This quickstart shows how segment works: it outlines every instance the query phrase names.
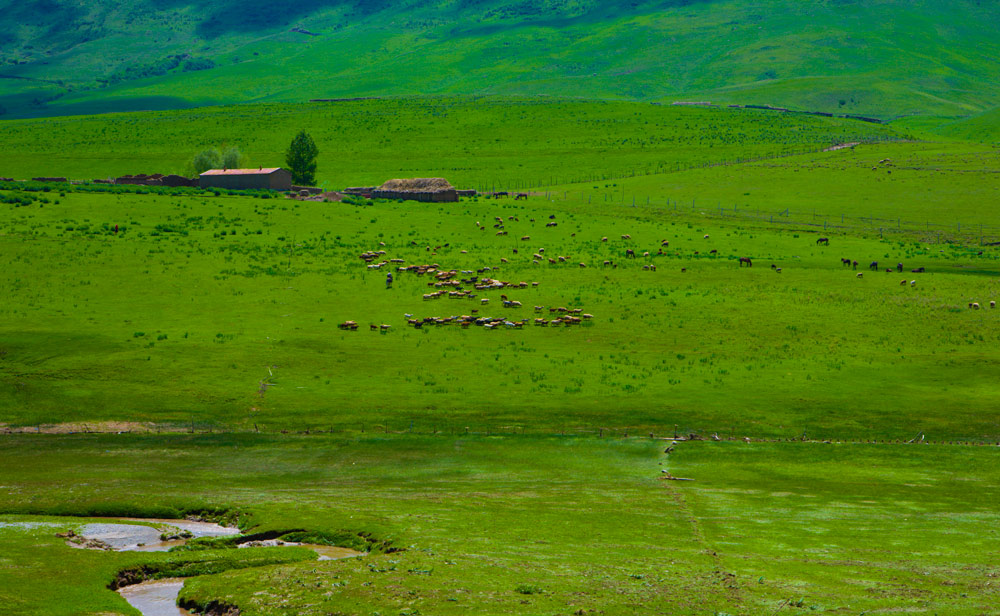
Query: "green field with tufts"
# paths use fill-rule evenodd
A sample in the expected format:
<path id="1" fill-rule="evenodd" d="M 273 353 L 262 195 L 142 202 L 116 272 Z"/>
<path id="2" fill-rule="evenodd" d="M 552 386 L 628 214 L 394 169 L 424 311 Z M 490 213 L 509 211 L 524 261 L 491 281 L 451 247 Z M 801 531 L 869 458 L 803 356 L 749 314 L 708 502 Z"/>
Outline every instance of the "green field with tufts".
<path id="1" fill-rule="evenodd" d="M 76 183 L 0 182 L 0 498 L 0 611 L 18 615 L 139 614 L 111 589 L 127 570 L 137 578 L 184 577 L 180 601 L 203 612 L 255 616 L 293 614 L 689 614 L 992 614 L 997 603 L 997 531 L 1000 354 L 1000 220 L 996 208 L 1000 159 L 987 140 L 960 141 L 914 124 L 888 125 L 769 112 L 558 100 L 424 98 L 315 105 L 261 105 L 0 122 L 0 177 L 92 179 L 138 172 L 182 172 L 195 152 L 210 146 L 237 144 L 253 165 L 281 164 L 283 149 L 299 127 L 312 131 L 321 152 L 318 182 L 330 190 L 410 176 L 446 177 L 458 186 L 527 193 L 526 199 L 467 197 L 456 203 L 293 199 L 284 194 Z M 237 540 L 197 540 L 168 553 L 74 550 L 59 536 L 98 518 L 186 516 L 236 523 L 249 538 L 303 540 L 365 550 L 362 558 L 318 562 L 311 551 L 292 547 L 231 549 Z"/>

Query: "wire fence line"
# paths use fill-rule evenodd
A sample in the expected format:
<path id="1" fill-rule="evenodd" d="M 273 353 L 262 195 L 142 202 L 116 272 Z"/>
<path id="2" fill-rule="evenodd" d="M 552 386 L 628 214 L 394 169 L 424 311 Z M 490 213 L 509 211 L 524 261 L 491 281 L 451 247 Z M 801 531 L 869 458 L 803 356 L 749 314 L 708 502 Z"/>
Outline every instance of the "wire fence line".
<path id="1" fill-rule="evenodd" d="M 67 431 L 58 424 L 43 424 L 0 430 L 0 436 L 60 434 L 168 435 L 251 434 L 278 436 L 339 436 L 353 438 L 361 436 L 484 437 L 511 437 L 621 439 L 688 442 L 697 441 L 714 442 L 908 445 L 1000 446 L 1000 441 L 993 437 L 955 437 L 948 439 L 927 438 L 924 432 L 888 438 L 882 433 L 872 436 L 859 435 L 819 436 L 802 432 L 796 436 L 757 435 L 735 427 L 719 430 L 674 426 L 596 427 L 587 426 L 535 427 L 529 424 L 477 424 L 473 422 L 457 423 L 409 420 L 382 421 L 313 428 L 251 424 L 238 426 L 213 424 L 203 422 L 135 425 L 127 429 L 105 429 L 99 425 Z"/>
<path id="2" fill-rule="evenodd" d="M 711 219 L 744 221 L 748 223 L 761 223 L 787 228 L 801 227 L 813 232 L 833 232 L 887 236 L 919 236 L 925 243 L 957 243 L 984 246 L 1000 246 L 1000 225 L 975 222 L 959 222 L 947 223 L 867 216 L 853 214 L 821 212 L 814 210 L 771 210 L 739 205 L 725 206 L 717 201 L 713 204 L 695 199 L 681 201 L 670 198 L 655 198 L 627 193 L 623 191 L 589 193 L 585 191 L 550 191 L 536 194 L 552 202 L 574 199 L 578 196 L 581 201 L 627 208 L 642 208 L 666 215 L 675 215 L 690 220 L 691 215 Z"/>
<path id="3" fill-rule="evenodd" d="M 503 178 L 480 180 L 472 184 L 480 194 L 517 191 L 529 191 L 548 187 L 595 182 L 616 181 L 651 175 L 682 172 L 699 169 L 754 163 L 831 151 L 841 145 L 803 147 L 752 156 L 744 156 L 696 162 L 683 162 L 661 163 L 628 169 L 601 173 L 574 174 L 567 176 L 552 173 L 546 177 L 526 178 Z M 871 145 L 883 143 L 896 143 L 909 141 L 897 137 L 881 136 L 844 137 L 844 144 L 857 145 Z"/>

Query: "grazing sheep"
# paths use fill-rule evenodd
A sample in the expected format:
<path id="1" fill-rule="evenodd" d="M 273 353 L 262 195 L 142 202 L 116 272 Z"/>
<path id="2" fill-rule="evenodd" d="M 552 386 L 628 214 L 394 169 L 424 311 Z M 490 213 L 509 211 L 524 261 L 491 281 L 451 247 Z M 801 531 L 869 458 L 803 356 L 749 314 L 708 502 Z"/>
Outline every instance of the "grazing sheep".
<path id="1" fill-rule="evenodd" d="M 990 301 L 990 308 L 996 308 L 996 301 Z"/>
<path id="2" fill-rule="evenodd" d="M 620 236 L 622 240 L 630 240 L 631 238 L 632 237 L 628 234 L 624 234 Z"/>
<path id="3" fill-rule="evenodd" d="M 530 241 L 530 236 L 522 236 L 520 239 L 520 241 Z"/>
<path id="4" fill-rule="evenodd" d="M 605 260 L 604 262 L 603 260 L 603 265 L 606 266 L 612 265 L 610 260 Z"/>
<path id="5" fill-rule="evenodd" d="M 601 240 L 603 242 L 607 242 L 608 240 L 609 239 L 605 236 L 606 237 L 602 237 Z"/>
<path id="6" fill-rule="evenodd" d="M 481 300 L 481 304 L 483 305 L 488 304 L 490 300 L 487 298 L 482 298 Z"/>
<path id="7" fill-rule="evenodd" d="M 980 309 L 980 305 L 978 302 L 974 302 L 969 304 L 969 308 L 976 310 L 978 310 Z"/>
<path id="8" fill-rule="evenodd" d="M 915 280 L 911 280 L 910 282 L 910 286 L 913 287 L 915 287 L 917 283 L 917 281 Z"/>
<path id="9" fill-rule="evenodd" d="M 775 272 L 780 274 L 782 270 L 781 268 L 777 267 L 775 268 Z"/>
<path id="10" fill-rule="evenodd" d="M 861 278 L 863 278 L 863 273 L 860 272 L 856 274 L 856 277 L 860 279 Z"/>
<path id="11" fill-rule="evenodd" d="M 709 239 L 709 235 L 707 234 L 705 235 L 704 235 L 703 239 Z"/>
<path id="12" fill-rule="evenodd" d="M 907 282 L 904 278 L 900 283 L 901 286 L 904 286 L 908 283 Z"/>
<path id="13" fill-rule="evenodd" d="M 581 268 L 585 268 L 588 266 L 585 263 L 581 262 L 580 264 L 579 262 L 579 267 Z"/>

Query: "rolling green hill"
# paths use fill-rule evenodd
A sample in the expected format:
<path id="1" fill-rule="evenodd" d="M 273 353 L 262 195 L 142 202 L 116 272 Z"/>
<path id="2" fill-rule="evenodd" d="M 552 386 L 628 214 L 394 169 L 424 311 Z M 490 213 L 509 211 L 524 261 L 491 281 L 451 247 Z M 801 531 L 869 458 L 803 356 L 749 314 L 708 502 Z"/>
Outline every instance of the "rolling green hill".
<path id="1" fill-rule="evenodd" d="M 549 0 L 534 2 L 503 0 L 413 0 L 391 3 L 380 0 L 312 0 L 276 10 L 270 2 L 213 0 L 197 4 L 182 0 L 134 1 L 129 2 L 44 0 L 0 3 L 0 110 L 13 117 L 189 107 L 203 104 L 260 101 L 300 101 L 308 98 L 429 94 L 500 94 L 648 100 L 709 100 L 719 103 L 774 104 L 798 108 L 893 117 L 900 114 L 972 115 L 996 106 L 1000 97 L 1000 46 L 994 36 L 1000 9 L 995 3 L 941 0 L 857 2 L 849 0 L 778 0 L 765 5 L 747 0 L 661 0 L 649 1 Z"/>

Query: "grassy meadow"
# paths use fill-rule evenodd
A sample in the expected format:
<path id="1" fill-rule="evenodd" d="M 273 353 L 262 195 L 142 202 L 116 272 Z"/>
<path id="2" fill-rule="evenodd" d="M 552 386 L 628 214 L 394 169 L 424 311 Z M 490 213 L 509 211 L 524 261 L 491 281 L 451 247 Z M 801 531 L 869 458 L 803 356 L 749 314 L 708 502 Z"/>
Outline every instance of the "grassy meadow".
<path id="1" fill-rule="evenodd" d="M 996 150 L 987 145 L 846 120 L 643 104 L 513 99 L 420 99 L 318 105 L 270 105 L 0 122 L 0 176 L 69 175 L 72 179 L 180 170 L 201 147 L 235 142 L 254 164 L 281 164 L 281 152 L 297 127 L 313 131 L 322 152 L 319 180 L 329 188 L 379 183 L 393 176 L 444 176 L 459 186 L 530 192 L 527 200 L 472 198 L 456 203 L 300 201 L 277 195 L 184 189 L 0 182 L 0 541 L 0 612 L 16 614 L 137 614 L 106 586 L 124 569 L 188 577 L 180 598 L 190 607 L 237 606 L 244 616 L 290 614 L 763 614 L 991 614 L 996 612 L 998 474 L 1000 343 L 1000 246 Z M 54 535 L 101 516 L 178 517 L 223 515 L 249 533 L 287 534 L 372 550 L 361 559 L 323 563 L 294 548 L 227 550 L 225 541 L 158 555 L 70 550 Z M 396 268 L 419 264 L 525 285 L 477 292 L 475 298 L 426 298 L 435 279 Z M 407 319 L 472 315 L 528 322 L 522 327 L 409 326 Z M 535 326 L 560 306 L 593 315 L 577 326 Z M 705 440 L 671 442 L 693 432 Z"/>
<path id="2" fill-rule="evenodd" d="M 320 149 L 317 182 L 330 187 L 377 185 L 393 177 L 444 175 L 457 186 L 486 190 L 517 189 L 553 184 L 640 175 L 717 163 L 817 151 L 838 143 L 905 139 L 907 132 L 853 120 L 794 115 L 756 110 L 683 108 L 645 103 L 514 97 L 425 97 L 327 103 L 238 105 L 187 110 L 9 121 L 0 123 L 0 178 L 66 177 L 80 181 L 136 173 L 187 173 L 192 156 L 205 148 L 224 144 L 237 146 L 246 156 L 248 166 L 282 166 L 287 145 L 299 130 L 308 130 Z"/>
<path id="3" fill-rule="evenodd" d="M 59 526 L 22 531 L 0 527 L 5 557 L 22 565 L 0 576 L 0 595 L 7 597 L 19 584 L 32 584 L 9 614 L 79 614 L 71 608 L 47 609 L 60 585 L 97 587 L 102 574 L 140 559 L 222 558 L 218 551 L 143 555 L 76 551 L 59 546 L 53 532 L 87 520 L 40 517 L 53 511 L 86 513 L 96 506 L 132 513 L 157 505 L 189 509 L 207 503 L 243 510 L 243 526 L 252 532 L 305 528 L 315 531 L 366 530 L 402 549 L 345 561 L 302 561 L 195 577 L 186 582 L 181 598 L 200 606 L 215 600 L 240 606 L 242 614 L 545 614 L 602 611 L 606 614 L 764 614 L 803 611 L 836 614 L 940 613 L 970 615 L 990 613 L 997 600 L 997 503 L 1000 487 L 993 449 L 960 446 L 793 443 L 681 443 L 667 456 L 662 442 L 648 439 L 406 436 L 344 438 L 247 435 L 144 436 L 125 435 L 21 436 L 0 441 L 0 458 L 6 471 L 0 498 L 0 521 L 53 521 Z M 95 612 L 131 613 L 111 591 L 100 591 L 77 604 Z M 82 577 L 69 564 L 86 561 L 94 568 Z M 661 469 L 694 482 L 660 481 Z M 285 548 L 263 549 L 259 558 L 284 554 Z M 52 570 L 48 563 L 65 556 L 66 569 Z M 46 570 L 44 588 L 32 579 Z"/>
<path id="4" fill-rule="evenodd" d="M 691 430 L 755 435 L 901 438 L 923 429 L 939 438 L 992 439 L 999 417 L 989 411 L 999 382 L 992 366 L 1000 311 L 967 309 L 967 303 L 998 300 L 998 251 L 896 238 L 834 237 L 831 246 L 817 246 L 815 231 L 733 226 L 642 208 L 610 208 L 534 197 L 525 202 L 482 200 L 450 204 L 378 203 L 372 206 L 229 196 L 51 193 L 30 205 L 10 204 L 3 238 L 7 302 L 2 309 L 5 372 L 2 396 L 6 422 L 13 425 L 131 421 L 183 427 L 283 430 L 520 430 L 548 433 L 566 430 Z M 539 286 L 480 293 L 475 299 L 426 299 L 428 278 L 400 271 L 391 290 L 385 287 L 386 272 L 399 264 L 372 270 L 357 255 L 382 248 L 393 259 Z M 473 312 L 530 322 L 524 330 L 487 331 L 446 326 L 413 329 L 404 315 L 446 317 Z M 579 308 L 595 317 L 577 328 L 532 326 L 534 317 L 551 318 L 549 307 Z M 867 264 L 905 262 L 906 274 L 869 272 Z M 863 280 L 839 261 L 845 253 L 862 264 Z M 522 302 L 523 308 L 503 308 L 500 294 Z M 347 319 L 361 323 L 360 332 L 337 329 Z M 757 266 L 741 269 L 736 258 L 750 255 Z M 507 236 L 497 236 L 494 217 L 502 217 Z M 368 326 L 390 324 L 386 334 L 368 331 Z M 640 258 L 625 259 L 625 250 L 635 248 Z"/>

